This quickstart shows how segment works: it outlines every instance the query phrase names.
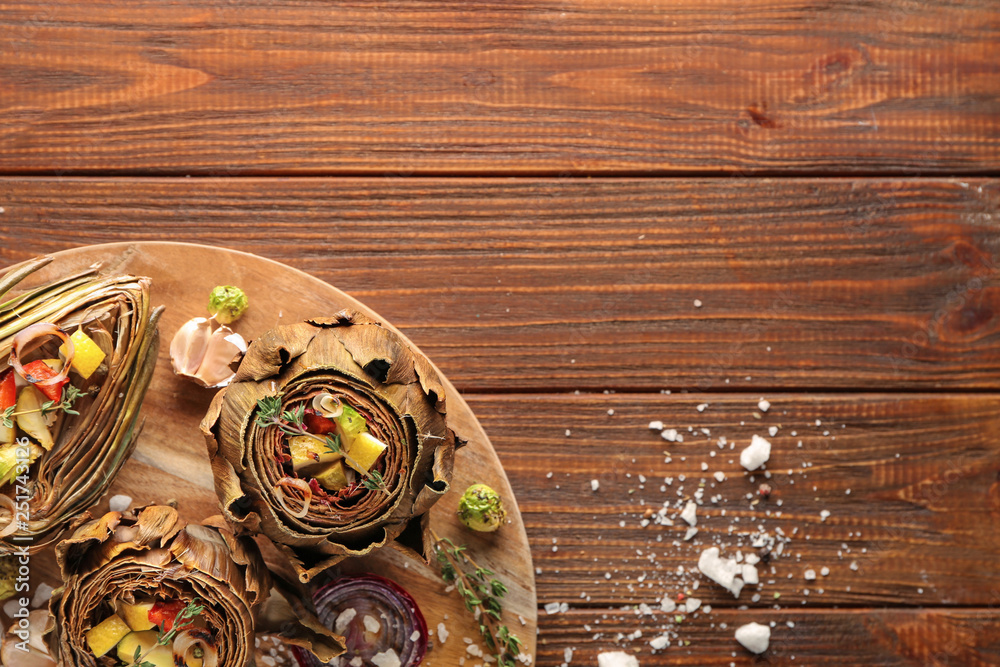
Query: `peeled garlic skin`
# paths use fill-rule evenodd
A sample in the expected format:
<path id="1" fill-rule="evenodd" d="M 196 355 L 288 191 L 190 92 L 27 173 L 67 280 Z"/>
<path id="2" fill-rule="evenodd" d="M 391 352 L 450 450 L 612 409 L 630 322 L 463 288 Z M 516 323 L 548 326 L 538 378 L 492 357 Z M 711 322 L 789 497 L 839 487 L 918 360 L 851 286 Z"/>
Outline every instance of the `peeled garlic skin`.
<path id="1" fill-rule="evenodd" d="M 246 351 L 246 344 L 242 337 L 224 325 L 212 331 L 210 319 L 196 317 L 185 323 L 178 331 L 173 338 L 170 351 L 172 365 L 175 373 L 193 380 L 204 387 L 219 387 L 226 386 L 235 374 L 229 365 Z"/>

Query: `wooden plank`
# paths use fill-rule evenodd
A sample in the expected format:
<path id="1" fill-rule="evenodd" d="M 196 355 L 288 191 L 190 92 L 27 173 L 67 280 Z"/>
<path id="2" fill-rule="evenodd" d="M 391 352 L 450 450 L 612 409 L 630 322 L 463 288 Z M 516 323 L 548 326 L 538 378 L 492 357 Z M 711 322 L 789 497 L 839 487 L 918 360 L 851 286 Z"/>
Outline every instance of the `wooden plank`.
<path id="1" fill-rule="evenodd" d="M 469 4 L 444 0 L 414 3 L 233 2 L 229 0 L 76 3 L 19 1 L 0 7 L 0 172 L 229 173 L 546 173 L 645 172 L 952 173 L 997 170 L 1000 144 L 1000 78 L 997 64 L 1000 8 L 991 0 L 835 4 L 784 0 L 737 0 L 616 3 L 600 0 L 542 3 L 523 0 Z"/>
<path id="2" fill-rule="evenodd" d="M 80 244 L 160 238 L 226 246 L 289 263 L 347 291 L 402 328 L 465 392 L 578 389 L 741 389 L 995 388 L 1000 377 L 1000 182 L 995 180 L 677 179 L 468 179 L 1 179 L 0 258 L 6 264 Z"/>
<path id="3" fill-rule="evenodd" d="M 512 484 L 532 546 L 539 604 L 558 602 L 604 606 L 646 604 L 656 607 L 663 595 L 692 594 L 715 607 L 764 606 L 973 605 L 1000 604 L 1000 415 L 1000 395 L 766 395 L 771 404 L 766 414 L 758 411 L 758 394 L 637 395 L 583 394 L 564 396 L 471 396 L 469 402 L 494 444 Z M 724 557 L 765 552 L 752 546 L 754 533 L 788 536 L 782 554 L 760 569 L 760 586 L 747 586 L 738 599 L 697 572 L 699 554 L 709 546 L 719 546 Z M 755 433 L 771 441 L 770 477 L 744 471 L 738 455 Z M 697 535 L 685 542 L 687 524 L 677 515 L 704 482 L 704 504 L 697 508 Z M 668 442 L 647 425 L 655 419 L 682 433 L 684 442 Z M 658 525 L 653 515 L 667 502 L 674 526 Z M 773 487 L 770 499 L 752 505 L 761 482 Z M 816 572 L 815 580 L 806 579 L 807 569 Z M 719 449 L 720 436 L 730 443 Z"/>
<path id="4" fill-rule="evenodd" d="M 597 665 L 597 653 L 621 649 L 636 655 L 642 667 L 694 665 L 706 667 L 747 667 L 760 664 L 790 666 L 833 667 L 844 665 L 876 665 L 888 667 L 944 666 L 986 667 L 1000 663 L 1000 619 L 995 609 L 985 610 L 870 609 L 866 610 L 717 610 L 708 615 L 696 614 L 677 626 L 671 613 L 640 617 L 631 610 L 611 609 L 588 609 L 541 617 L 537 667 L 556 667 L 565 663 L 565 649 L 573 649 L 572 665 Z M 774 624 L 768 651 L 759 658 L 748 652 L 734 640 L 735 627 L 752 622 Z M 648 642 L 666 630 L 673 632 L 676 627 L 679 640 L 691 643 L 681 647 L 675 638 L 669 647 L 654 653 Z M 619 634 L 628 636 L 639 629 L 643 636 L 630 641 L 618 639 Z"/>

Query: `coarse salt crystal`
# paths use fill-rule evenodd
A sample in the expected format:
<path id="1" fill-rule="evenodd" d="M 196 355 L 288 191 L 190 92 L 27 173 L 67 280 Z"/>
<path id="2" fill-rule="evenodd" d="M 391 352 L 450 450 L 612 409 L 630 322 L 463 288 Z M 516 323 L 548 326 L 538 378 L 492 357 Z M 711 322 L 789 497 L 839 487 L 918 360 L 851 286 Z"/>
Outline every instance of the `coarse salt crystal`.
<path id="1" fill-rule="evenodd" d="M 590 483 L 591 484 L 591 488 L 594 492 L 598 491 L 600 484 L 599 485 L 599 480 L 595 479 L 592 479 Z"/>
<path id="2" fill-rule="evenodd" d="M 680 516 L 685 521 L 691 526 L 697 526 L 697 515 L 696 517 L 697 506 L 694 501 L 688 501 L 685 506 Z"/>
<path id="3" fill-rule="evenodd" d="M 109 503 L 109 509 L 113 512 L 124 512 L 128 510 L 132 503 L 132 498 L 127 495 L 115 495 L 110 498 Z"/>
<path id="4" fill-rule="evenodd" d="M 831 512 L 827 510 L 822 510 L 820 513 L 821 520 L 824 521 L 830 516 Z"/>
<path id="5" fill-rule="evenodd" d="M 372 663 L 377 667 L 401 667 L 401 662 L 398 656 L 393 649 L 388 649 L 387 651 L 381 652 L 374 655 L 371 659 Z"/>
<path id="6" fill-rule="evenodd" d="M 693 302 L 694 307 L 698 308 L 702 307 L 703 303 L 700 299 L 694 299 Z"/>
<path id="7" fill-rule="evenodd" d="M 650 646 L 655 650 L 659 650 L 669 646 L 669 637 L 666 635 L 660 635 L 649 642 Z"/>
<path id="8" fill-rule="evenodd" d="M 666 429 L 661 432 L 661 437 L 666 440 L 672 442 L 678 441 L 677 440 L 678 433 L 676 429 Z"/>
<path id="9" fill-rule="evenodd" d="M 439 622 L 437 629 L 438 640 L 441 644 L 445 643 L 449 636 L 449 632 L 443 622 Z"/>
<path id="10" fill-rule="evenodd" d="M 363 619 L 363 625 L 367 631 L 373 634 L 377 634 L 381 630 L 381 625 L 379 621 L 372 616 L 366 615 Z"/>
<path id="11" fill-rule="evenodd" d="M 697 404 L 696 408 L 698 412 L 702 412 L 710 405 L 707 403 L 703 403 L 698 405 Z"/>
<path id="12" fill-rule="evenodd" d="M 649 424 L 649 429 L 652 430 L 662 431 L 664 427 L 663 421 L 651 421 Z"/>
<path id="13" fill-rule="evenodd" d="M 804 572 L 804 578 L 809 581 L 812 581 L 816 579 L 816 573 L 814 569 L 809 569 Z"/>
<path id="14" fill-rule="evenodd" d="M 777 426 L 770 426 L 768 430 L 770 436 L 773 437 L 777 435 L 778 431 L 779 430 Z"/>
<path id="15" fill-rule="evenodd" d="M 765 439 L 757 435 L 753 435 L 749 446 L 742 450 L 740 456 L 740 462 L 743 467 L 748 470 L 755 470 L 768 461 L 771 450 L 771 443 Z"/>
<path id="16" fill-rule="evenodd" d="M 735 631 L 735 637 L 738 642 L 748 650 L 756 654 L 764 653 L 768 648 L 770 636 L 770 629 L 767 625 L 763 625 L 756 623 L 752 623 L 741 626 Z"/>
<path id="17" fill-rule="evenodd" d="M 765 398 L 761 398 L 758 403 L 758 408 L 763 412 L 767 412 L 771 404 Z"/>
<path id="18" fill-rule="evenodd" d="M 821 576 L 828 576 L 831 570 L 827 567 L 825 566 L 821 568 L 820 572 Z"/>
<path id="19" fill-rule="evenodd" d="M 635 656 L 621 651 L 607 652 L 598 654 L 598 667 L 640 667 L 638 660 Z"/>
<path id="20" fill-rule="evenodd" d="M 357 610 L 353 608 L 348 608 L 339 614 L 336 619 L 334 625 L 334 629 L 337 634 L 343 635 L 346 629 L 351 622 L 357 615 Z"/>

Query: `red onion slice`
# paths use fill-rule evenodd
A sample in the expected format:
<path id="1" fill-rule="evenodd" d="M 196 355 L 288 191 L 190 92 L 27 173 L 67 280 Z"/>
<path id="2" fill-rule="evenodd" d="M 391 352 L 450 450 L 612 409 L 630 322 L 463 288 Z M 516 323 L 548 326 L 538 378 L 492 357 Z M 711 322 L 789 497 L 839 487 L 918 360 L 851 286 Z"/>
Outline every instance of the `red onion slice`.
<path id="1" fill-rule="evenodd" d="M 426 622 L 413 597 L 395 582 L 373 574 L 340 577 L 315 591 L 313 598 L 320 621 L 327 627 L 344 636 L 347 650 L 341 657 L 343 664 L 349 664 L 354 657 L 361 657 L 368 666 L 376 654 L 393 650 L 399 658 L 401 667 L 416 667 L 421 664 L 427 650 L 427 629 Z M 295 655 L 301 667 L 322 667 L 322 663 L 306 652 L 296 648 Z"/>
<path id="2" fill-rule="evenodd" d="M 75 346 L 71 338 L 55 325 L 47 322 L 39 322 L 25 328 L 14 337 L 9 362 L 20 377 L 27 377 L 20 360 L 20 353 L 26 345 L 32 342 L 36 339 L 51 335 L 58 337 L 63 341 L 66 349 L 66 358 L 62 368 L 59 373 L 50 378 L 34 380 L 33 385 L 47 386 L 57 384 L 67 378 L 75 353 Z"/>

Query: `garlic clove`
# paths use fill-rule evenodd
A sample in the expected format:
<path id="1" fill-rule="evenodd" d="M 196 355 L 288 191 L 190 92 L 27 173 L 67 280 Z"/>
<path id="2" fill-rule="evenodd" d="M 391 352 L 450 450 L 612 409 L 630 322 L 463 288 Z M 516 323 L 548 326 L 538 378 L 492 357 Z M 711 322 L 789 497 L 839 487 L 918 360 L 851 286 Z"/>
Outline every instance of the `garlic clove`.
<path id="1" fill-rule="evenodd" d="M 193 380 L 202 386 L 212 388 L 226 386 L 236 374 L 229 366 L 246 352 L 247 345 L 243 337 L 225 326 L 221 326 L 213 331 L 211 321 L 205 318 L 197 317 L 185 323 L 178 331 L 173 338 L 170 351 L 173 368 L 175 373 Z"/>
<path id="2" fill-rule="evenodd" d="M 171 341 L 170 350 L 171 362 L 175 373 L 185 376 L 192 376 L 196 374 L 205 356 L 211 334 L 211 325 L 207 318 L 196 317 L 185 323 L 176 333 Z"/>
<path id="3" fill-rule="evenodd" d="M 242 356 L 246 349 L 246 344 L 241 335 L 233 333 L 227 326 L 221 326 L 212 333 L 203 359 L 193 379 L 208 387 L 219 387 L 226 386 L 235 375 L 235 371 L 230 368 L 231 364 Z"/>

